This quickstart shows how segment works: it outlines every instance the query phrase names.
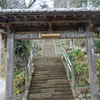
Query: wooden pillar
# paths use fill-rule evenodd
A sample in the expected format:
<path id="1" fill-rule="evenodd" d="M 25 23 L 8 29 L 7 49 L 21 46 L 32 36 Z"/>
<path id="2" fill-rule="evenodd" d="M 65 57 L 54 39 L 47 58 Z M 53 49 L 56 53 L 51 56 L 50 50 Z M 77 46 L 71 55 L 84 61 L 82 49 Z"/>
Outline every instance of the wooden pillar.
<path id="1" fill-rule="evenodd" d="M 88 55 L 87 54 L 88 58 L 88 62 L 89 72 L 90 86 L 91 100 L 99 100 L 99 91 L 98 93 L 99 89 L 97 79 L 97 73 L 96 66 L 95 57 L 94 44 L 94 40 L 93 35 L 90 31 L 89 33 L 89 30 L 87 30 L 87 49 L 88 53 L 87 51 Z"/>
<path id="2" fill-rule="evenodd" d="M 72 39 L 69 39 L 70 43 L 70 48 L 72 48 Z"/>
<path id="3" fill-rule="evenodd" d="M 70 41 L 70 47 L 73 51 L 73 39 L 69 39 Z"/>
<path id="4" fill-rule="evenodd" d="M 13 91 L 14 77 L 14 29 L 12 33 L 10 31 L 9 26 L 7 26 L 7 32 L 8 30 L 7 39 L 7 59 L 6 72 L 6 91 L 5 100 L 13 100 Z"/>

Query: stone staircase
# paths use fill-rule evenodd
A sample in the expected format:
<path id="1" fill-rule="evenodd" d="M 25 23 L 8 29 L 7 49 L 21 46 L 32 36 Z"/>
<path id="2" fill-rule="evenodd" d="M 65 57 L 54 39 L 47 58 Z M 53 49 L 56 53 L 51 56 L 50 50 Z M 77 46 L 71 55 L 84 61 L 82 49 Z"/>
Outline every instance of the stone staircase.
<path id="1" fill-rule="evenodd" d="M 68 80 L 66 76 L 66 74 L 63 63 L 62 62 L 60 56 L 54 56 L 56 55 L 52 56 L 54 55 L 50 56 L 39 56 L 35 57 L 35 72 L 33 73 L 30 87 L 29 91 L 28 100 L 74 100 L 73 93 L 72 95 L 71 87 Z"/>
<path id="2" fill-rule="evenodd" d="M 55 50 L 54 43 L 52 39 L 47 39 L 46 41 L 45 39 L 44 46 L 44 51 L 43 55 L 46 56 L 50 56 L 55 55 Z"/>

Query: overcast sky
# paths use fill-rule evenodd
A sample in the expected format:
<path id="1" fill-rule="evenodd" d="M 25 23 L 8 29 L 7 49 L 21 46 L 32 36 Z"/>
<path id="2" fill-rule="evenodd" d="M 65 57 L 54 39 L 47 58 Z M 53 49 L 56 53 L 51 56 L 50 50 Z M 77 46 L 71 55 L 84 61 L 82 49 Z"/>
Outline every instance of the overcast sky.
<path id="1" fill-rule="evenodd" d="M 35 0 L 37 1 L 33 4 L 33 8 L 36 8 L 34 9 L 39 8 L 40 8 L 40 5 L 46 4 L 50 7 L 48 8 L 53 8 L 54 2 L 54 0 Z M 29 2 L 29 0 L 26 0 L 27 5 Z"/>

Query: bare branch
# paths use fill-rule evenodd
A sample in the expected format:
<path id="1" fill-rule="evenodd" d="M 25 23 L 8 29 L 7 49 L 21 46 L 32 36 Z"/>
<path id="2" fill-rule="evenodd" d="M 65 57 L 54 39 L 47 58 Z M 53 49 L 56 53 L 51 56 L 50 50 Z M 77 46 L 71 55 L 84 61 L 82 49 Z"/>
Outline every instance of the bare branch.
<path id="1" fill-rule="evenodd" d="M 28 8 L 30 8 L 36 0 L 34 0 L 29 4 Z"/>

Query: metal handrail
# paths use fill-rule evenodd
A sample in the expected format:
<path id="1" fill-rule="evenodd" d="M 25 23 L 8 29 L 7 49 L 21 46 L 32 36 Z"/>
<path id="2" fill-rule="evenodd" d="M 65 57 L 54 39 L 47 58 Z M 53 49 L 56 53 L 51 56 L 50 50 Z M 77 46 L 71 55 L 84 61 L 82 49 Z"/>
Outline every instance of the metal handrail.
<path id="1" fill-rule="evenodd" d="M 72 89 L 74 89 L 75 85 L 75 80 L 74 67 L 71 63 L 69 57 L 69 56 L 66 52 L 61 42 L 60 43 L 61 56 L 65 58 L 66 62 L 66 67 L 65 65 L 66 69 L 65 67 L 67 75 L 67 76 L 69 80 L 69 70 L 71 72 L 71 76 L 72 84 Z"/>
<path id="2" fill-rule="evenodd" d="M 42 57 L 44 54 L 44 44 L 45 40 L 43 40 L 42 52 Z"/>
<path id="3" fill-rule="evenodd" d="M 69 55 L 67 55 L 67 54 L 62 44 L 63 43 L 60 43 L 60 47 L 62 50 L 63 55 L 68 65 L 69 70 L 71 71 L 71 67 L 72 65 L 69 59 Z"/>
<path id="4" fill-rule="evenodd" d="M 34 63 L 35 50 L 35 42 L 34 42 L 32 47 L 29 59 L 27 67 L 25 69 L 25 90 L 28 90 L 29 86 L 28 81 L 29 83 L 29 76 L 31 76 L 32 72 L 32 63 Z"/>
<path id="5" fill-rule="evenodd" d="M 53 39 L 55 49 L 55 53 L 57 56 L 57 50 L 56 46 L 55 39 Z"/>

